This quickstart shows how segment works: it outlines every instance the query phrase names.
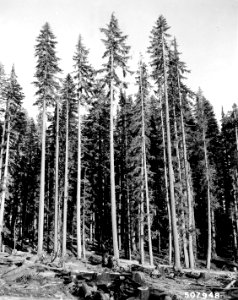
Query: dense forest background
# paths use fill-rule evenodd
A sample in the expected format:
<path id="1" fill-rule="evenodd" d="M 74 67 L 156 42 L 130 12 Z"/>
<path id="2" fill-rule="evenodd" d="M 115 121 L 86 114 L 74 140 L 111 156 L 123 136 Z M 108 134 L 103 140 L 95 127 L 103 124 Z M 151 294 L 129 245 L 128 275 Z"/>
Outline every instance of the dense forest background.
<path id="1" fill-rule="evenodd" d="M 120 29 L 117 19 L 113 13 L 108 25 L 100 29 L 105 50 L 102 54 L 104 63 L 98 71 L 88 61 L 88 51 L 80 35 L 72 59 L 72 72 L 63 78 L 57 51 L 57 42 L 49 23 L 43 25 L 35 44 L 35 76 L 32 80 L 36 91 L 35 105 L 40 109 L 37 120 L 32 119 L 22 107 L 24 94 L 19 84 L 14 66 L 9 76 L 4 73 L 4 65 L 0 65 L 1 144 L 0 153 L 0 226 L 0 248 L 23 249 L 30 247 L 40 255 L 44 250 L 64 258 L 69 251 L 80 259 L 86 257 L 86 250 L 94 248 L 98 250 L 107 248 L 116 257 L 137 257 L 142 262 L 154 263 L 154 256 L 164 257 L 178 268 L 182 266 L 194 268 L 199 258 L 206 258 L 208 270 L 212 259 L 219 256 L 237 260 L 238 243 L 238 140 L 237 117 L 238 111 L 236 103 L 226 115 L 222 111 L 220 128 L 212 107 L 201 90 L 193 91 L 185 84 L 189 71 L 185 63 L 181 61 L 176 39 L 169 35 L 169 27 L 164 17 L 160 15 L 151 31 L 148 49 L 149 60 L 147 64 L 142 55 L 135 73 L 129 69 L 130 47 L 127 43 L 127 37 Z M 136 92 L 131 94 L 131 87 L 136 84 Z"/>

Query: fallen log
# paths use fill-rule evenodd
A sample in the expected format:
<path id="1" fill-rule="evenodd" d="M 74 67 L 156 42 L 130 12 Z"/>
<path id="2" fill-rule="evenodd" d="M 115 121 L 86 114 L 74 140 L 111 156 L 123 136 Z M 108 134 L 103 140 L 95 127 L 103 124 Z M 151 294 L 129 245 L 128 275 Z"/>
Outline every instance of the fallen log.
<path id="1" fill-rule="evenodd" d="M 25 265 L 18 267 L 15 268 L 11 270 L 6 272 L 1 276 L 4 280 L 9 281 L 13 281 L 20 277 L 22 277 L 24 275 L 29 274 L 29 269 L 27 272 L 27 270 L 29 267 L 29 265 L 25 264 L 27 265 Z"/>
<path id="2" fill-rule="evenodd" d="M 217 258 L 214 258 L 210 261 L 216 265 L 216 266 L 221 268 L 225 266 L 228 267 L 238 268 L 238 264 L 236 262 L 224 259 L 220 257 L 215 257 Z"/>
<path id="3" fill-rule="evenodd" d="M 200 272 L 188 272 L 190 273 L 186 273 L 185 276 L 189 278 L 198 279 L 199 279 L 200 275 L 201 275 Z"/>
<path id="4" fill-rule="evenodd" d="M 236 282 L 236 280 L 233 280 L 223 289 L 227 290 L 231 288 Z"/>

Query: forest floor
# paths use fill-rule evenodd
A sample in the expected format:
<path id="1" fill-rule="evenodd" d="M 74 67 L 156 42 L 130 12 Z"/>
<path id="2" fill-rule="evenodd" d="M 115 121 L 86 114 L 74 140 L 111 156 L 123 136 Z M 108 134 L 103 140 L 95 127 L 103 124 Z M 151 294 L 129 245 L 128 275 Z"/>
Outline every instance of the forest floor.
<path id="1" fill-rule="evenodd" d="M 120 262 L 112 268 L 102 267 L 102 257 L 92 252 L 87 253 L 87 259 L 83 261 L 79 261 L 73 257 L 69 257 L 63 262 L 59 258 L 55 259 L 48 255 L 44 255 L 40 258 L 35 254 L 27 252 L 16 251 L 11 254 L 0 252 L 0 300 L 51 299 L 71 300 L 76 299 L 99 300 L 167 300 L 190 299 L 238 299 L 238 287 L 237 272 L 229 270 L 218 270 L 214 264 L 213 269 L 208 272 L 203 268 L 199 268 L 195 270 L 183 269 L 183 272 L 175 272 L 171 266 L 157 263 L 153 268 L 148 265 L 141 266 L 137 261 L 120 260 Z"/>

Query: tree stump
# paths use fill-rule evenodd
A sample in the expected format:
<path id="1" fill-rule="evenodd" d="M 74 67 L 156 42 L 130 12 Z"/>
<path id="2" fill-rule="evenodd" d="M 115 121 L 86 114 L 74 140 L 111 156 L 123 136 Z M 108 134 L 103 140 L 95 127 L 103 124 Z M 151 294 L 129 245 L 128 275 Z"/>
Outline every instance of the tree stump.
<path id="1" fill-rule="evenodd" d="M 146 286 L 142 287 L 139 287 L 138 290 L 138 298 L 141 300 L 148 300 L 150 296 L 150 291 L 148 287 Z"/>

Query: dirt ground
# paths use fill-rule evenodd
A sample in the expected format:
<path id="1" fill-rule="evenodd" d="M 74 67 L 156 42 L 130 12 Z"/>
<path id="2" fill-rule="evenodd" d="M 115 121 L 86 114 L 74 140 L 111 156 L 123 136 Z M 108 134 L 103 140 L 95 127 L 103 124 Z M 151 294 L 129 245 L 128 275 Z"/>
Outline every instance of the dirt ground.
<path id="1" fill-rule="evenodd" d="M 140 266 L 137 262 L 137 267 L 134 272 L 132 269 L 133 262 L 123 260 L 116 271 L 107 268 L 103 268 L 101 264 L 95 265 L 88 261 L 82 262 L 70 257 L 63 265 L 59 260 L 52 263 L 48 260 L 37 262 L 34 255 L 20 253 L 20 255 L 0 255 L 0 300 L 11 300 L 36 299 L 40 300 L 47 299 L 59 299 L 63 300 L 82 299 L 82 296 L 78 292 L 82 280 L 77 279 L 79 274 L 113 274 L 117 274 L 121 278 L 124 273 L 128 274 L 138 272 L 142 277 L 142 285 L 149 287 L 150 293 L 150 300 L 200 299 L 238 299 L 238 291 L 237 276 L 236 272 L 215 270 L 207 272 L 203 269 L 199 269 L 195 271 L 187 270 L 178 273 L 174 272 L 170 266 L 162 265 L 157 265 L 156 269 L 145 266 Z M 104 293 L 100 295 L 100 300 L 123 300 L 127 298 L 118 298 L 116 294 L 107 297 Z M 129 297 L 130 299 L 149 300 L 144 296 Z M 94 299 L 90 290 L 90 297 L 83 297 L 88 300 Z M 107 285 L 110 285 L 110 276 L 104 278 L 109 278 Z M 88 277 L 84 280 L 88 282 Z"/>

